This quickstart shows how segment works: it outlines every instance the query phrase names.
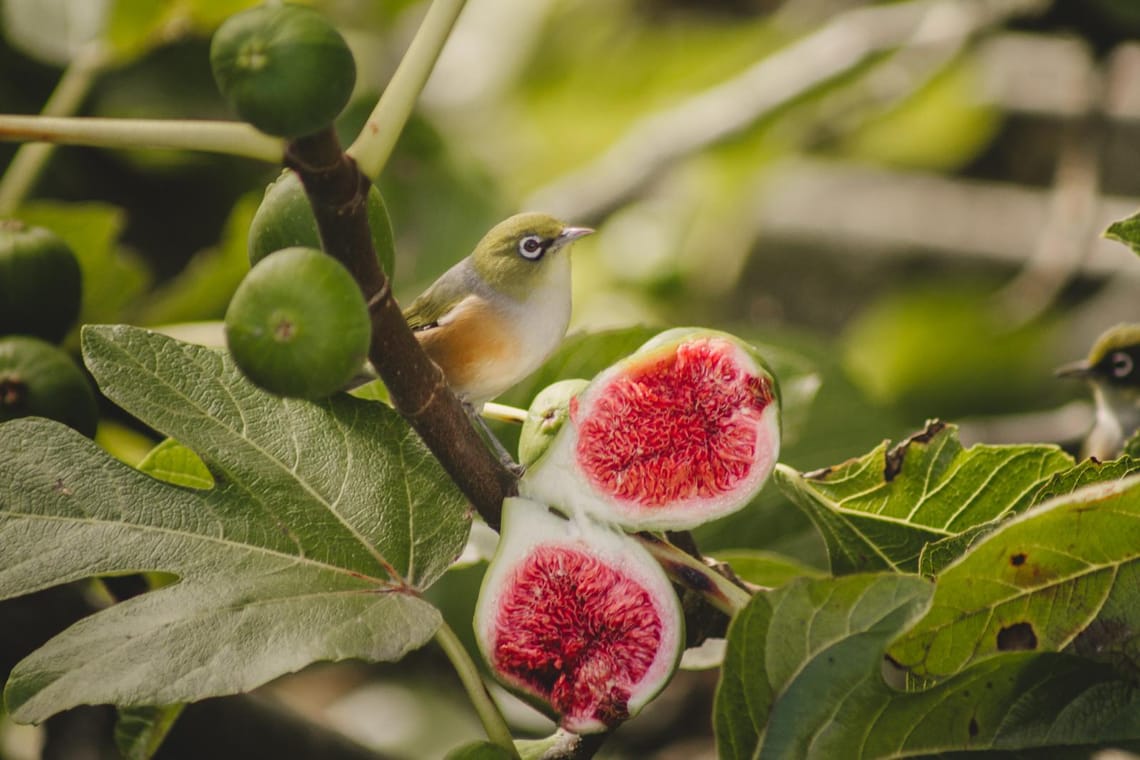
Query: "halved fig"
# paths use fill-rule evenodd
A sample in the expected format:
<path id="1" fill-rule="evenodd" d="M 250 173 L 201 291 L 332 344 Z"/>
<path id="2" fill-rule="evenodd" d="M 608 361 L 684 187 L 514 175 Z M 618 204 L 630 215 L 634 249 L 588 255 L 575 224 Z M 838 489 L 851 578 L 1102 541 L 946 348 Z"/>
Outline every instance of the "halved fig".
<path id="1" fill-rule="evenodd" d="M 637 713 L 670 680 L 683 647 L 683 618 L 678 600 L 662 569 L 637 543 L 620 531 L 583 520 L 566 520 L 539 503 L 512 497 L 504 502 L 501 541 L 486 573 L 476 607 L 474 628 L 480 649 L 497 677 L 506 685 L 556 717 L 563 728 L 578 734 L 606 731 Z"/>
<path id="2" fill-rule="evenodd" d="M 676 328 L 653 338 L 630 356 L 599 374 L 570 404 L 569 418 L 545 453 L 527 472 L 520 485 L 521 494 L 572 513 L 579 513 L 636 530 L 675 530 L 691 528 L 740 509 L 751 500 L 769 476 L 778 458 L 780 439 L 780 406 L 776 380 L 754 349 L 728 333 L 696 328 Z"/>

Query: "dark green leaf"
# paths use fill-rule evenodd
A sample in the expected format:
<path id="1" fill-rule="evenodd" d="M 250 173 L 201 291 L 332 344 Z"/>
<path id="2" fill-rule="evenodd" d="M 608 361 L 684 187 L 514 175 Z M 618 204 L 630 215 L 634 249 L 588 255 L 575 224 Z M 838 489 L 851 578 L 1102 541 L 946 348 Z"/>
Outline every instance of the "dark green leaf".
<path id="1" fill-rule="evenodd" d="M 1140 670 L 1140 479 L 1135 478 L 1093 485 L 1048 503 L 1008 522 L 980 542 L 939 576 L 933 601 L 928 614 L 891 649 L 891 656 L 918 676 L 937 678 L 957 673 L 974 662 L 1003 650 L 1026 649 L 1053 651 L 1068 649 Z"/>
<path id="2" fill-rule="evenodd" d="M 889 449 L 886 441 L 868 455 L 815 473 L 801 474 L 785 466 L 777 466 L 774 479 L 787 496 L 810 516 L 824 536 L 834 574 L 883 569 L 908 572 L 917 571 L 923 547 L 1028 508 L 1039 485 L 1050 475 L 1073 465 L 1070 457 L 1054 445 L 976 446 L 963 450 L 954 426 L 932 421 L 925 430 Z"/>
<path id="3" fill-rule="evenodd" d="M 135 328 L 90 326 L 83 333 L 88 366 L 108 396 L 162 433 L 173 436 L 199 454 L 217 483 L 207 491 L 169 485 L 113 460 L 88 441 L 59 425 L 33 418 L 4 424 L 0 445 L 0 598 L 95 575 L 158 570 L 180 576 L 179 582 L 120 603 L 73 626 L 18 665 L 6 690 L 7 703 L 18 720 L 36 721 L 76 704 L 108 702 L 123 705 L 170 704 L 246 690 L 317 660 L 396 659 L 429 639 L 439 623 L 438 613 L 418 593 L 440 576 L 463 548 L 469 524 L 462 498 L 404 421 L 384 405 L 340 395 L 319 404 L 267 396 L 243 379 L 225 355 Z"/>
<path id="4" fill-rule="evenodd" d="M 796 559 L 769 551 L 742 549 L 720 551 L 716 552 L 716 559 L 729 565 L 737 576 L 750 583 L 765 587 L 776 587 L 799 577 L 821 577 L 826 574 L 819 569 L 806 564 Z"/>
<path id="5" fill-rule="evenodd" d="M 184 705 L 171 705 L 169 706 L 145 706 L 120 709 L 115 727 L 115 743 L 124 760 L 149 760 L 158 750 L 169 731 L 183 710 Z"/>
<path id="6" fill-rule="evenodd" d="M 832 579 L 800 580 L 754 599 L 731 624 L 723 675 L 715 705 L 718 757 L 811 759 L 927 756 L 956 751 L 996 749 L 1019 750 L 1060 745 L 1100 746 L 1140 738 L 1140 693 L 1108 669 L 1065 654 L 1015 653 L 992 658 L 937 686 L 919 692 L 898 692 L 884 682 L 884 648 L 928 603 L 932 585 L 916 577 L 901 575 L 858 575 Z"/>
<path id="7" fill-rule="evenodd" d="M 512 760 L 514 755 L 498 745 L 485 741 L 468 744 L 451 751 L 446 756 L 445 760 Z"/>
<path id="8" fill-rule="evenodd" d="M 137 321 L 146 324 L 165 324 L 223 318 L 232 294 L 250 269 L 247 251 L 247 234 L 251 220 L 260 200 L 261 193 L 252 193 L 243 197 L 235 204 L 217 245 L 197 253 L 177 276 L 151 293 L 137 312 Z"/>

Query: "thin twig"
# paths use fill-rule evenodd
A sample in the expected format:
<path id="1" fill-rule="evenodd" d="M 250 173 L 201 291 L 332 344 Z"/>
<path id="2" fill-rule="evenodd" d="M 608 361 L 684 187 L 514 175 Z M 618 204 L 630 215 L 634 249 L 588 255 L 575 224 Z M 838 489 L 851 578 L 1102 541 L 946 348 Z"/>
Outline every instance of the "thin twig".
<path id="1" fill-rule="evenodd" d="M 470 699 L 490 740 L 508 752 L 511 757 L 519 758 L 511 732 L 503 716 L 489 693 L 476 665 L 471 659 L 466 649 L 451 628 L 444 621 L 437 630 L 435 639 L 452 664 Z"/>
<path id="2" fill-rule="evenodd" d="M 41 112 L 43 116 L 70 116 L 79 109 L 98 75 L 103 71 L 109 60 L 101 46 L 90 45 L 78 53 L 67 67 Z M 48 143 L 31 143 L 20 146 L 0 181 L 0 216 L 11 215 L 23 201 L 40 175 L 55 150 L 55 146 Z"/>
<path id="3" fill-rule="evenodd" d="M 375 181 L 386 164 L 401 132 L 467 0 L 435 0 L 431 5 L 416 35 L 359 135 L 347 151 L 357 162 L 364 174 Z"/>

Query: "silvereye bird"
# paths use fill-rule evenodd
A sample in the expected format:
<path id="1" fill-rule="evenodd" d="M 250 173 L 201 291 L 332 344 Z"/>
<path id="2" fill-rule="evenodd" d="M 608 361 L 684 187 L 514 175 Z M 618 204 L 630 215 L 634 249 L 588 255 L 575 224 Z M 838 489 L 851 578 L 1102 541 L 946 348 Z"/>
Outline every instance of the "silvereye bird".
<path id="1" fill-rule="evenodd" d="M 1104 462 L 1119 456 L 1125 443 L 1140 427 L 1140 324 L 1120 324 L 1106 330 L 1094 343 L 1087 358 L 1064 366 L 1056 370 L 1059 377 L 1084 378 L 1092 388 L 1096 412 L 1094 425 L 1084 441 L 1081 453 L 1083 457 L 1094 457 Z"/>
<path id="2" fill-rule="evenodd" d="M 575 240 L 594 231 L 588 228 L 570 226 L 544 213 L 522 213 L 509 218 L 493 227 L 479 242 L 472 253 L 443 274 L 404 310 L 404 315 L 429 357 L 441 368 L 450 386 L 462 400 L 476 408 L 530 374 L 557 348 L 566 333 L 571 311 L 571 267 L 567 247 Z"/>

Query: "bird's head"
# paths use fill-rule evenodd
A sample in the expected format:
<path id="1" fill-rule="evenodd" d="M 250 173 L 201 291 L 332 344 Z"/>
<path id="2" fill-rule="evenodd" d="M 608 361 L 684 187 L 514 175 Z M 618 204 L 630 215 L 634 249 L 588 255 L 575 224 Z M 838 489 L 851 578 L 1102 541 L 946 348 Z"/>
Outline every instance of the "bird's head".
<path id="1" fill-rule="evenodd" d="M 566 253 L 561 250 L 575 240 L 593 232 L 590 228 L 570 226 L 549 215 L 540 213 L 522 213 L 508 218 L 490 229 L 472 252 L 472 264 L 483 280 L 497 290 L 513 297 L 520 298 L 544 280 L 555 268 L 551 264 Z M 556 270 L 568 273 L 570 269 L 563 267 Z"/>
<path id="2" fill-rule="evenodd" d="M 1131 388 L 1140 391 L 1140 324 L 1126 323 L 1113 326 L 1100 335 L 1094 343 L 1086 359 L 1077 361 L 1060 367 L 1056 372 L 1059 377 L 1082 378 L 1098 385 L 1110 386 L 1121 389 Z"/>

